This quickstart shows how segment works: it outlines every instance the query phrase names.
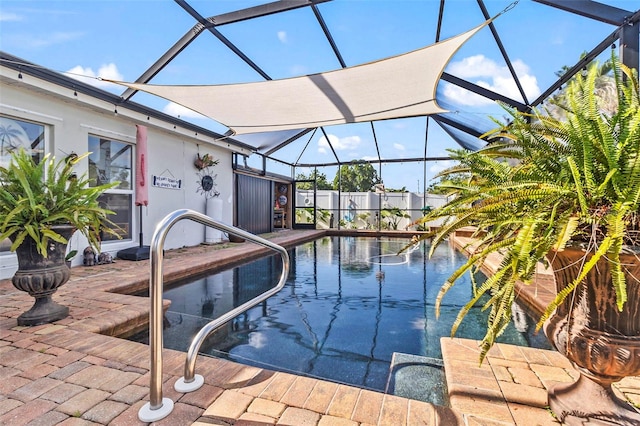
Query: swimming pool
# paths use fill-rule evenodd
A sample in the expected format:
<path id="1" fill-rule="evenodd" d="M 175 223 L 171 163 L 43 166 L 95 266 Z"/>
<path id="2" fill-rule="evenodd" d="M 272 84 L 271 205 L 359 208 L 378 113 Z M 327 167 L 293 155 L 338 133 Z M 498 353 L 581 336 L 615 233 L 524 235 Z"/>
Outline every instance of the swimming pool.
<path id="1" fill-rule="evenodd" d="M 291 269 L 286 287 L 273 297 L 222 327 L 204 342 L 200 352 L 256 366 L 317 377 L 381 391 L 385 389 L 393 352 L 441 358 L 440 337 L 449 335 L 451 326 L 460 308 L 469 298 L 472 291 L 470 279 L 460 280 L 444 298 L 439 319 L 435 319 L 434 302 L 441 285 L 454 269 L 465 261 L 465 257 L 446 245 L 440 245 L 430 260 L 426 257 L 429 247 L 427 241 L 415 246 L 405 255 L 395 255 L 409 241 L 405 239 L 354 237 L 325 237 L 290 249 Z M 275 285 L 280 272 L 280 259 L 270 256 L 233 269 L 179 283 L 164 292 L 164 297 L 172 301 L 164 323 L 164 347 L 186 351 L 194 335 L 205 324 Z M 533 320 L 525 319 L 509 327 L 499 341 L 520 345 L 549 348 L 543 333 L 533 335 Z M 474 307 L 458 329 L 457 337 L 480 339 L 484 333 L 486 314 Z M 146 334 L 133 338 L 145 342 Z"/>

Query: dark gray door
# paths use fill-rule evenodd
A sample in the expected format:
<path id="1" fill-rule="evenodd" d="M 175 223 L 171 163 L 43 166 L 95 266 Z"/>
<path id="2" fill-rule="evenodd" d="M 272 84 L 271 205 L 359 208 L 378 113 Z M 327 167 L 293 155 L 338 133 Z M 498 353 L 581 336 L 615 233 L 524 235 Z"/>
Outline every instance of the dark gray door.
<path id="1" fill-rule="evenodd" d="M 251 233 L 257 234 L 271 232 L 273 223 L 273 185 L 272 181 L 241 174 L 236 174 L 236 226 Z"/>

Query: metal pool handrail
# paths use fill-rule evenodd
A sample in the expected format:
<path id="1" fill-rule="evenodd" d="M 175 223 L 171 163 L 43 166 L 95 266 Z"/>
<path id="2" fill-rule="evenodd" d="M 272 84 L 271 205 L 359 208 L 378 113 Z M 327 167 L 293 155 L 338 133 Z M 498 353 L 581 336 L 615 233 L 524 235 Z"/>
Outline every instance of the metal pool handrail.
<path id="1" fill-rule="evenodd" d="M 162 326 L 163 316 L 162 302 L 163 290 L 163 252 L 164 242 L 167 234 L 174 224 L 183 219 L 188 219 L 202 224 L 240 237 L 278 252 L 281 256 L 283 264 L 282 272 L 277 285 L 227 313 L 205 325 L 194 338 L 190 346 L 185 363 L 185 376 L 176 382 L 175 389 L 180 392 L 191 392 L 202 386 L 204 380 L 202 376 L 194 374 L 197 354 L 205 338 L 217 328 L 272 296 L 284 287 L 288 274 L 290 263 L 288 252 L 283 247 L 243 230 L 213 219 L 205 215 L 190 209 L 181 209 L 167 215 L 157 226 L 153 235 L 150 248 L 150 401 L 139 410 L 138 416 L 141 421 L 148 422 L 158 421 L 170 414 L 173 409 L 173 401 L 169 398 L 162 398 L 162 377 L 163 361 L 162 357 L 163 341 L 163 330 Z"/>

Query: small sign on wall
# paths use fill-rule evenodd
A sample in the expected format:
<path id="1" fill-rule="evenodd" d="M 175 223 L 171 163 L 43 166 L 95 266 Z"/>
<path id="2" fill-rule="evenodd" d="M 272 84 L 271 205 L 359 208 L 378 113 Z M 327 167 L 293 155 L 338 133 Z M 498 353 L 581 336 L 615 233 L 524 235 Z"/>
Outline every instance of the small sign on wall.
<path id="1" fill-rule="evenodd" d="M 169 189 L 181 189 L 181 180 L 172 177 L 162 176 L 158 176 L 152 175 L 152 186 Z"/>

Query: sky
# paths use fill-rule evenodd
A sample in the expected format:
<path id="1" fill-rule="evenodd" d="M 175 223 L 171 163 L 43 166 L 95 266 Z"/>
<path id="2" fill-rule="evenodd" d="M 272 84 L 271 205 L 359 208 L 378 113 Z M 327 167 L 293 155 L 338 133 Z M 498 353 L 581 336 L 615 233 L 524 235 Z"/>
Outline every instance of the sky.
<path id="1" fill-rule="evenodd" d="M 193 18 L 172 0 L 122 0 L 60 1 L 0 0 L 0 50 L 47 68 L 70 75 L 120 95 L 124 88 L 99 81 L 96 77 L 133 82 L 195 24 Z M 564 66 L 576 63 L 581 53 L 593 49 L 614 27 L 527 0 L 520 0 L 516 6 L 495 21 L 495 27 L 530 102 L 557 79 L 556 72 Z M 317 6 L 347 65 L 352 66 L 408 52 L 435 43 L 440 1 L 434 0 L 335 0 Z M 340 65 L 310 8 L 217 27 L 219 31 L 273 79 L 285 78 L 337 69 Z M 204 32 L 150 82 L 157 84 L 224 84 L 264 80 L 259 75 L 211 34 Z M 522 98 L 489 29 L 485 27 L 457 52 L 447 66 L 446 72 L 522 102 Z M 416 158 L 424 155 L 427 134 L 427 157 L 446 157 L 447 149 L 459 147 L 434 121 L 420 117 L 374 123 L 375 134 L 382 158 Z M 441 83 L 438 88 L 438 99 L 444 107 L 474 126 L 504 117 L 504 112 L 496 103 L 449 84 Z M 325 127 L 329 141 L 342 161 L 377 158 L 371 124 L 362 124 Z M 449 165 L 447 161 L 429 162 L 425 171 L 420 163 L 396 163 L 382 166 L 379 171 L 386 186 L 420 192 L 436 173 Z M 454 36 L 483 22 L 484 18 L 476 0 L 446 0 L 440 39 Z M 310 163 L 336 161 L 323 133 L 319 131 L 279 151 L 275 156 L 289 162 Z M 177 105 L 140 92 L 132 100 L 224 134 L 227 127 Z M 260 1 L 236 0 L 186 0 L 201 15 L 209 17 L 264 3 Z M 484 0 L 489 15 L 494 16 L 511 4 L 512 0 Z M 601 0 L 605 4 L 629 10 L 640 9 L 640 0 Z M 267 166 L 288 175 L 289 169 L 270 161 Z M 331 180 L 337 171 L 334 167 L 320 170 Z M 606 51 L 601 60 L 607 59 L 610 53 Z"/>

